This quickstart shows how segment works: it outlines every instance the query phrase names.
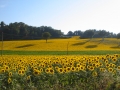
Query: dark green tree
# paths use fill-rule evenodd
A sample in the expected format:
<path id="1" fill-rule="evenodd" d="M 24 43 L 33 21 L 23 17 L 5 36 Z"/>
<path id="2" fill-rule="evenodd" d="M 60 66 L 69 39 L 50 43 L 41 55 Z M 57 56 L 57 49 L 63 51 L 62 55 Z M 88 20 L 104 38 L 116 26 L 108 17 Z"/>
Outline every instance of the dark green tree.
<path id="1" fill-rule="evenodd" d="M 119 39 L 120 39 L 120 33 L 117 34 L 117 39 Z M 118 47 L 120 47 L 120 41 L 118 40 Z"/>
<path id="2" fill-rule="evenodd" d="M 88 29 L 90 30 L 86 30 L 81 37 L 82 38 L 88 38 L 92 39 L 94 35 L 94 31 L 95 33 L 94 29 Z"/>
<path id="3" fill-rule="evenodd" d="M 2 20 L 0 23 L 0 32 L 3 32 L 5 25 L 5 24 Z"/>
<path id="4" fill-rule="evenodd" d="M 2 22 L 1 20 L 0 27 L 3 28 L 5 24 L 3 21 Z"/>
<path id="5" fill-rule="evenodd" d="M 69 36 L 73 36 L 73 32 L 71 31 L 70 31 L 66 34 Z"/>
<path id="6" fill-rule="evenodd" d="M 99 30 L 99 33 L 98 34 L 102 37 L 102 41 L 104 41 L 105 36 L 107 36 L 108 32 L 107 34 L 106 30 Z"/>
<path id="7" fill-rule="evenodd" d="M 49 37 L 50 39 L 51 34 L 48 32 L 44 32 L 42 35 L 42 37 L 46 39 L 46 44 Z"/>
<path id="8" fill-rule="evenodd" d="M 117 39 L 120 39 L 120 33 L 117 34 Z"/>

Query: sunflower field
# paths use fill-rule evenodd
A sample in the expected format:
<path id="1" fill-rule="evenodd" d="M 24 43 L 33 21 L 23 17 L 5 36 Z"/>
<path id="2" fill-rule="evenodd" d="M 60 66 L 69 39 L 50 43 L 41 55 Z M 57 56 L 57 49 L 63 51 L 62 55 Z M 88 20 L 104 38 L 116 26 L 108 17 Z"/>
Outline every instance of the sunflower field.
<path id="1" fill-rule="evenodd" d="M 36 55 L 25 55 L 21 56 L 17 55 L 5 55 L 1 57 L 0 58 L 0 90 L 119 90 L 120 88 L 120 55 L 118 54 L 111 55 L 107 54 L 108 55 L 94 55 L 96 56 L 88 55 L 46 55 L 40 56 Z"/>
<path id="2" fill-rule="evenodd" d="M 47 44 L 45 40 L 27 40 L 11 41 L 5 41 L 3 42 L 3 46 L 2 46 L 2 42 L 1 44 L 0 42 L 0 47 L 2 47 L 3 47 L 3 49 L 4 50 L 20 51 L 66 51 L 68 49 L 70 51 L 83 51 L 84 49 L 84 51 L 88 50 L 86 51 L 91 50 L 113 50 L 120 51 L 120 46 L 119 48 L 118 44 L 120 41 L 118 39 L 114 38 L 105 38 L 103 42 L 103 40 L 101 40 L 101 38 L 85 39 L 81 39 L 77 36 L 74 36 L 74 37 L 66 39 L 49 39 Z"/>
<path id="3" fill-rule="evenodd" d="M 120 90 L 120 46 L 118 46 L 119 40 L 114 38 L 105 38 L 104 41 L 99 38 L 89 39 L 80 39 L 78 36 L 74 36 L 74 37 L 66 39 L 49 39 L 47 44 L 45 40 L 29 40 L 7 41 L 1 42 L 0 47 L 1 47 L 0 66 L 0 90 Z"/>

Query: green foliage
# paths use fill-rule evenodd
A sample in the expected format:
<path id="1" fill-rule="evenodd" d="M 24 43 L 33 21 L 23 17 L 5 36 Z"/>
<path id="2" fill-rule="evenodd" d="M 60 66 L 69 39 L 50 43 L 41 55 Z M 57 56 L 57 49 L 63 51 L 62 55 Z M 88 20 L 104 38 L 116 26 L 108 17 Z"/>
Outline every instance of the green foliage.
<path id="1" fill-rule="evenodd" d="M 3 53 L 3 55 L 67 55 L 67 51 L 16 51 L 4 50 Z M 115 51 L 117 50 L 113 51 L 115 50 L 107 50 L 109 51 L 105 50 L 100 50 L 102 51 L 98 50 L 96 51 L 92 51 L 86 50 L 88 51 L 68 51 L 68 55 L 98 55 L 111 54 L 120 54 L 120 51 Z"/>
<path id="2" fill-rule="evenodd" d="M 118 39 L 120 39 L 120 33 L 118 33 L 117 36 Z"/>
<path id="3" fill-rule="evenodd" d="M 44 26 L 36 27 L 30 26 L 22 22 L 17 22 L 11 23 L 8 25 L 7 25 L 2 21 L 0 24 L 0 32 L 3 31 L 4 35 L 4 40 L 16 40 L 21 39 L 19 40 L 28 39 L 41 39 L 42 35 L 42 33 L 47 32 L 51 33 L 52 38 L 58 38 L 62 36 L 60 35 L 64 34 L 60 31 L 62 30 L 53 29 L 52 27 Z"/>
<path id="4" fill-rule="evenodd" d="M 48 32 L 44 32 L 42 35 L 42 37 L 46 39 L 46 44 L 49 37 L 50 39 L 51 34 Z"/>
<path id="5" fill-rule="evenodd" d="M 93 30 L 91 29 L 89 30 L 87 30 L 83 33 L 82 38 L 92 38 L 94 34 L 94 28 Z"/>

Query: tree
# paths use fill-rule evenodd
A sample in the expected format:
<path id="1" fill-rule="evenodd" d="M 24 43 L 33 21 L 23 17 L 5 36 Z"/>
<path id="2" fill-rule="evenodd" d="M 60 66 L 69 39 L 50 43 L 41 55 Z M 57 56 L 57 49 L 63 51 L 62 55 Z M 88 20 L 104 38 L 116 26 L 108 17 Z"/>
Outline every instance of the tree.
<path id="1" fill-rule="evenodd" d="M 119 39 L 120 39 L 120 33 L 117 34 L 117 39 Z M 120 42 L 118 42 L 118 46 L 120 47 Z M 118 41 L 119 41 L 120 40 L 118 40 Z"/>
<path id="2" fill-rule="evenodd" d="M 98 34 L 102 37 L 102 41 L 104 41 L 104 39 L 107 34 L 106 30 L 99 30 L 99 33 Z"/>
<path id="3" fill-rule="evenodd" d="M 66 34 L 69 36 L 73 36 L 73 32 L 71 31 L 70 31 Z"/>
<path id="4" fill-rule="evenodd" d="M 92 39 L 94 34 L 94 29 L 88 29 L 90 30 L 86 30 L 81 37 L 82 38 L 88 38 Z"/>
<path id="5" fill-rule="evenodd" d="M 2 20 L 0 23 L 0 32 L 4 32 L 3 31 L 5 24 Z"/>
<path id="6" fill-rule="evenodd" d="M 2 20 L 0 24 L 1 28 L 3 28 L 5 24 Z"/>
<path id="7" fill-rule="evenodd" d="M 46 44 L 49 37 L 50 39 L 51 34 L 48 32 L 44 32 L 42 35 L 42 37 L 46 39 Z"/>

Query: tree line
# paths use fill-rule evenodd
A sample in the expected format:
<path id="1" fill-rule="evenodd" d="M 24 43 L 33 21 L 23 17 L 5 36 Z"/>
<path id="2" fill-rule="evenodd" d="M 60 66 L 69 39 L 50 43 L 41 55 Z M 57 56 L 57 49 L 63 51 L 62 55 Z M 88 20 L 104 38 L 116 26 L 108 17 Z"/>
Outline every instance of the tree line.
<path id="1" fill-rule="evenodd" d="M 17 22 L 11 23 L 8 25 L 6 25 L 2 20 L 0 23 L 0 41 L 2 37 L 5 40 L 12 40 L 31 39 L 29 40 L 34 39 L 32 40 L 37 39 L 42 39 L 43 33 L 48 32 L 50 33 L 51 38 L 61 38 L 63 36 L 63 37 L 65 36 L 69 37 L 74 36 L 80 36 L 80 38 L 106 38 L 104 37 L 111 38 L 120 38 L 120 33 L 116 34 L 115 33 L 104 30 L 98 30 L 94 29 L 84 30 L 86 31 L 77 30 L 73 32 L 74 31 L 68 31 L 67 35 L 64 35 L 64 33 L 60 30 L 55 29 L 49 26 L 43 26 L 37 27 L 28 25 L 22 22 Z"/>
<path id="2" fill-rule="evenodd" d="M 67 36 L 80 36 L 80 38 L 106 38 L 104 37 L 109 38 L 120 38 L 120 33 L 116 34 L 115 33 L 104 30 L 102 30 L 91 29 L 84 31 L 84 32 L 80 30 L 77 30 L 73 32 L 74 31 L 69 31 L 67 34 Z"/>
<path id="3" fill-rule="evenodd" d="M 39 26 L 41 27 L 30 26 L 22 22 L 17 22 L 11 23 L 8 25 L 7 25 L 2 21 L 0 24 L 0 31 L 1 35 L 0 33 L 0 38 L 2 38 L 2 34 L 3 32 L 3 36 L 4 40 L 16 40 L 21 39 L 19 40 L 24 39 L 42 39 L 42 34 L 46 32 L 49 32 L 51 34 L 51 38 L 57 38 L 62 37 L 60 36 L 64 34 L 60 31 L 62 30 L 53 29 L 52 27 L 48 26 Z"/>

